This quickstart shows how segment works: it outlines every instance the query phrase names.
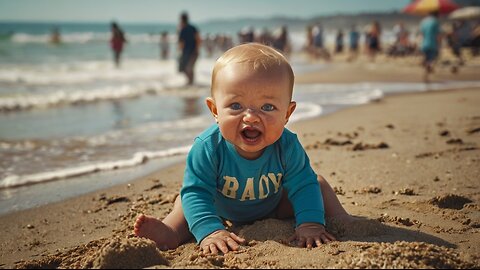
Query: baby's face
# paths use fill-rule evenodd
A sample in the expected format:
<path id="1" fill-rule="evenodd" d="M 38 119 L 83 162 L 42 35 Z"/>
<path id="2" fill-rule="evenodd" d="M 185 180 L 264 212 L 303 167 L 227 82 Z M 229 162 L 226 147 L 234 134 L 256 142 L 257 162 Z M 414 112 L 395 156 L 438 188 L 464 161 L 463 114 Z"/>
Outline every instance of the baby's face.
<path id="1" fill-rule="evenodd" d="M 282 134 L 284 127 L 295 108 L 295 102 L 291 102 L 289 85 L 290 85 L 287 71 L 280 67 L 275 70 L 254 70 L 247 64 L 233 64 L 225 67 L 217 73 L 213 98 L 207 98 L 207 104 L 218 123 L 221 132 L 224 138 L 235 146 L 238 153 L 246 159 L 255 159 L 262 155 L 264 149 L 279 139 Z"/>

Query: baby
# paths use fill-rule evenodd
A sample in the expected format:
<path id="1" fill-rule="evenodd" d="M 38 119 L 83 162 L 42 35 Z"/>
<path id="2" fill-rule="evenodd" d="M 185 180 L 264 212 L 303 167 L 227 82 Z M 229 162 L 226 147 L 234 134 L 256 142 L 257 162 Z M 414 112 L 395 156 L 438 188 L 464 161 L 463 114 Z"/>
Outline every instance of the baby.
<path id="1" fill-rule="evenodd" d="M 234 47 L 223 54 L 216 62 L 213 70 L 211 86 L 211 97 L 206 98 L 206 104 L 217 123 L 207 129 L 196 138 L 187 158 L 183 186 L 171 212 L 162 220 L 141 214 L 134 224 L 134 234 L 154 240 L 160 249 L 173 249 L 190 240 L 193 235 L 205 254 L 237 250 L 245 240 L 227 229 L 223 223 L 228 220 L 235 224 L 244 224 L 267 218 L 295 218 L 295 233 L 289 240 L 296 240 L 298 246 L 310 248 L 336 239 L 325 230 L 325 217 L 349 219 L 349 215 L 341 205 L 335 193 L 324 178 L 314 172 L 310 165 L 309 159 L 296 135 L 284 127 L 297 106 L 292 99 L 294 76 L 291 66 L 283 55 L 271 47 L 255 43 L 249 43 Z"/>

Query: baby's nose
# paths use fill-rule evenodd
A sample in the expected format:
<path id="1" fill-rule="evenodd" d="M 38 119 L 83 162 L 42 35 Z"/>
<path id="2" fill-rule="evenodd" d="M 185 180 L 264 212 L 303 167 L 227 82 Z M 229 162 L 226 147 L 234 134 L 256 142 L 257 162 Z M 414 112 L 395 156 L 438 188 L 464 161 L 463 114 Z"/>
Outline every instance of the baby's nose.
<path id="1" fill-rule="evenodd" d="M 257 111 L 253 109 L 247 109 L 245 112 L 244 116 L 243 118 L 244 122 L 250 123 L 251 122 L 257 122 L 259 121 L 259 117 Z"/>

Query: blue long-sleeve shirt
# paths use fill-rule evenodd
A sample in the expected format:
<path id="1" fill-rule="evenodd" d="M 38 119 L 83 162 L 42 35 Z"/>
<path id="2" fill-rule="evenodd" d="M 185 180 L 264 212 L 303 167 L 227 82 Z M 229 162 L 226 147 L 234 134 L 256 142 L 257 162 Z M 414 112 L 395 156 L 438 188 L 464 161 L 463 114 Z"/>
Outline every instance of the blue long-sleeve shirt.
<path id="1" fill-rule="evenodd" d="M 216 123 L 196 138 L 188 155 L 181 195 L 183 211 L 190 230 L 198 242 L 213 232 L 218 230 L 225 229 L 222 218 L 237 222 L 250 222 L 265 217 L 275 210 L 282 196 L 283 188 L 287 191 L 288 197 L 293 206 L 297 226 L 306 222 L 325 223 L 323 201 L 316 175 L 310 165 L 309 159 L 295 134 L 285 128 L 280 139 L 266 148 L 261 156 L 254 160 L 248 160 L 240 156 L 236 151 L 234 146 L 223 138 Z"/>

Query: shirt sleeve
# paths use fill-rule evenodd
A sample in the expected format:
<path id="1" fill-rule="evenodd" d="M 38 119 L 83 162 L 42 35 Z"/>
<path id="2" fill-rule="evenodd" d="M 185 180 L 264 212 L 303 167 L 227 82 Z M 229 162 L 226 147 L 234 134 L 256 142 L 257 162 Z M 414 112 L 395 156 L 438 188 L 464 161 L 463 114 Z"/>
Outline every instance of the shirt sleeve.
<path id="1" fill-rule="evenodd" d="M 286 171 L 284 177 L 284 187 L 286 188 L 290 202 L 292 203 L 295 215 L 296 226 L 308 222 L 319 223 L 325 225 L 325 217 L 322 193 L 321 192 L 316 173 L 311 168 L 309 159 L 305 151 L 295 135 L 292 135 L 293 139 L 285 144 L 286 151 L 284 151 L 285 155 L 285 159 Z"/>
<path id="2" fill-rule="evenodd" d="M 216 213 L 214 205 L 214 200 L 216 192 L 216 184 L 217 166 L 218 162 L 212 158 L 212 152 L 207 143 L 197 138 L 188 155 L 184 177 L 183 186 L 180 193 L 184 215 L 187 221 L 190 230 L 199 244 L 206 236 L 213 232 L 225 228 L 221 219 Z"/>

